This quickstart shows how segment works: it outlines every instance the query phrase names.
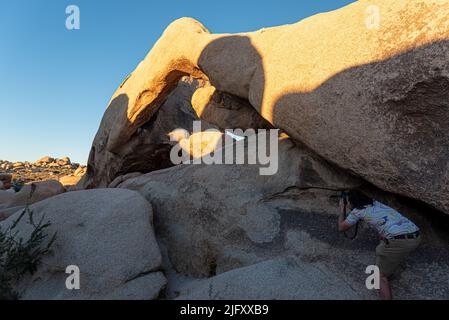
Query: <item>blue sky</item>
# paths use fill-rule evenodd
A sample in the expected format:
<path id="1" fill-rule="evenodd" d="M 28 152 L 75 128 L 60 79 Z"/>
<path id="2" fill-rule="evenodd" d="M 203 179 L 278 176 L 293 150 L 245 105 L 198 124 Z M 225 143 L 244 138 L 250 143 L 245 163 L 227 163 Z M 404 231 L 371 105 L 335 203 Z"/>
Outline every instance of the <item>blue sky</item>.
<path id="1" fill-rule="evenodd" d="M 86 163 L 90 147 L 104 111 L 111 96 L 122 81 L 144 57 L 168 24 L 179 17 L 188 16 L 198 19 L 213 33 L 254 31 L 261 28 L 295 22 L 317 13 L 336 9 L 355 1 L 349 0 L 318 0 L 302 1 L 296 0 L 280 1 L 246 0 L 172 1 L 130 0 L 125 1 L 103 0 L 0 0 L 0 122 L 1 126 L 0 145 L 0 159 L 15 161 L 34 161 L 45 155 L 59 157 L 68 156 L 75 162 Z M 80 8 L 81 30 L 67 30 L 65 26 L 66 17 L 65 8 L 72 3 Z"/>

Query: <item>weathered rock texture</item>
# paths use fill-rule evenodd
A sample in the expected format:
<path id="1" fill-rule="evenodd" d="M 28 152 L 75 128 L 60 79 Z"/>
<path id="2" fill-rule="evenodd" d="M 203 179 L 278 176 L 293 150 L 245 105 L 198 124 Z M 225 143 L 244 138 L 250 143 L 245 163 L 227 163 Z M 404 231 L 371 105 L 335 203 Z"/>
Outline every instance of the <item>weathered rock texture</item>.
<path id="1" fill-rule="evenodd" d="M 294 300 L 316 299 L 349 300 L 360 299 L 363 295 L 352 288 L 350 284 L 344 281 L 341 276 L 329 270 L 324 264 L 299 261 L 291 257 L 289 258 L 282 258 L 265 261 L 249 266 L 232 270 L 213 277 L 195 282 L 190 282 L 178 288 L 180 294 L 176 299 L 191 300 L 218 300 L 223 299 L 230 300 L 271 300 L 275 299 Z"/>
<path id="2" fill-rule="evenodd" d="M 56 240 L 52 247 L 52 254 L 45 255 L 36 273 L 21 280 L 15 287 L 22 299 L 155 299 L 167 281 L 160 271 L 161 255 L 153 233 L 152 220 L 152 210 L 148 202 L 135 192 L 116 189 L 101 189 L 94 190 L 69 192 L 35 204 L 30 207 L 34 214 L 35 222 L 44 216 L 44 221 L 48 221 L 52 224 L 46 231 L 50 237 L 56 232 Z M 68 276 L 65 272 L 68 265 L 77 265 L 80 270 L 80 290 L 67 290 L 65 283 Z M 25 217 L 17 227 L 19 237 L 27 238 L 32 230 Z M 0 224 L 3 229 L 17 218 L 20 211 Z"/>
<path id="3" fill-rule="evenodd" d="M 260 114 L 274 126 L 284 130 L 294 139 L 301 142 L 324 158 L 360 176 L 383 189 L 421 200 L 441 210 L 449 212 L 449 138 L 447 134 L 449 119 L 449 19 L 449 2 L 435 0 L 375 0 L 357 2 L 335 11 L 314 16 L 294 24 L 239 34 L 212 34 L 202 25 L 193 19 L 185 18 L 177 20 L 168 27 L 146 57 L 113 95 L 107 114 L 115 112 L 114 122 L 103 141 L 103 149 L 116 154 L 156 114 L 158 109 L 182 76 L 187 75 L 208 80 L 217 90 L 246 99 Z M 377 26 L 366 22 L 372 21 L 372 6 L 377 6 L 381 23 Z M 96 164 L 93 156 L 88 163 Z"/>

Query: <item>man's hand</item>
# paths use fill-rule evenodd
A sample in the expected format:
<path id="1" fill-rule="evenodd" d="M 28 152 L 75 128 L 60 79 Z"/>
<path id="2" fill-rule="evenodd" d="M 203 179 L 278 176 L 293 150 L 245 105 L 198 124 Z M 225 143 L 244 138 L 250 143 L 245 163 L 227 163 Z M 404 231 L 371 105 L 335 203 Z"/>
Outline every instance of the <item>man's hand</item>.
<path id="1" fill-rule="evenodd" d="M 344 232 L 348 230 L 353 226 L 349 224 L 349 223 L 345 221 L 345 214 L 346 206 L 345 206 L 343 198 L 340 198 L 339 206 L 340 208 L 340 212 L 338 220 L 338 229 L 340 232 Z"/>
<path id="2" fill-rule="evenodd" d="M 344 212 L 345 209 L 344 200 L 343 198 L 340 198 L 339 204 L 340 210 L 340 212 Z"/>
<path id="3" fill-rule="evenodd" d="M 340 232 L 344 232 L 348 230 L 353 226 L 351 225 L 346 221 L 345 221 L 343 217 L 342 217 L 341 221 L 340 218 L 339 216 L 338 229 Z"/>

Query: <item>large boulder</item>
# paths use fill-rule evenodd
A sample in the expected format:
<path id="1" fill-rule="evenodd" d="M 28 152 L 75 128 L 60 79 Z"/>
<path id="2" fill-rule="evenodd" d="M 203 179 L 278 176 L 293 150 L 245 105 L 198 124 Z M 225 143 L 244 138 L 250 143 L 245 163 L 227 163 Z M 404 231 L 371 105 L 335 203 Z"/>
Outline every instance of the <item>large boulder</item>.
<path id="1" fill-rule="evenodd" d="M 51 163 L 55 161 L 55 159 L 49 156 L 45 156 L 36 161 L 36 163 L 47 164 Z"/>
<path id="2" fill-rule="evenodd" d="M 42 201 L 31 206 L 35 222 L 42 218 L 52 224 L 46 231 L 50 237 L 56 232 L 56 240 L 52 247 L 52 253 L 43 257 L 36 273 L 27 276 L 14 286 L 22 299 L 155 299 L 167 281 L 159 270 L 161 262 L 161 255 L 154 236 L 152 221 L 152 209 L 148 202 L 137 193 L 129 190 L 109 189 L 97 189 L 99 190 L 76 191 L 64 194 Z M 65 272 L 68 265 L 77 265 L 80 271 L 80 290 L 68 290 L 64 284 L 68 276 Z M 28 238 L 32 229 L 24 217 L 16 228 L 19 232 L 18 237 Z M 0 224 L 3 229 L 11 224 L 19 215 L 20 211 Z"/>
<path id="3" fill-rule="evenodd" d="M 363 292 L 358 292 L 340 275 L 330 270 L 323 263 L 304 262 L 299 259 L 289 257 L 265 261 L 252 265 L 232 270 L 210 278 L 197 281 L 187 281 L 176 287 L 178 294 L 177 299 L 188 300 L 260 300 L 271 300 L 275 299 L 290 300 L 326 299 L 335 300 L 351 300 L 364 298 Z"/>
<path id="4" fill-rule="evenodd" d="M 165 98 L 177 84 L 178 79 L 186 74 L 209 81 L 218 90 L 246 99 L 273 126 L 284 130 L 294 139 L 301 142 L 324 158 L 386 190 L 423 201 L 445 212 L 449 212 L 449 139 L 447 134 L 449 119 L 449 40 L 449 2 L 436 0 L 374 0 L 369 2 L 358 1 L 338 10 L 314 16 L 293 24 L 240 34 L 212 34 L 195 19 L 185 18 L 177 20 L 168 27 L 146 57 L 115 93 L 109 106 L 120 111 L 104 140 L 104 149 L 110 152 L 118 152 L 135 135 L 137 131 L 154 117 Z"/>

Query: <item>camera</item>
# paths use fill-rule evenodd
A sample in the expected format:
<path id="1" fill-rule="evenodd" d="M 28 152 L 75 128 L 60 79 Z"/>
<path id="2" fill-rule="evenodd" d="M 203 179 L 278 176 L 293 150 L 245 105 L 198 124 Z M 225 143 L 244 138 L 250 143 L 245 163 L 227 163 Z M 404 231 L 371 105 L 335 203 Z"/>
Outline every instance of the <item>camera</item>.
<path id="1" fill-rule="evenodd" d="M 343 201 L 343 204 L 346 205 L 347 205 L 348 201 L 348 192 L 344 191 L 342 191 L 340 195 L 340 197 Z"/>

